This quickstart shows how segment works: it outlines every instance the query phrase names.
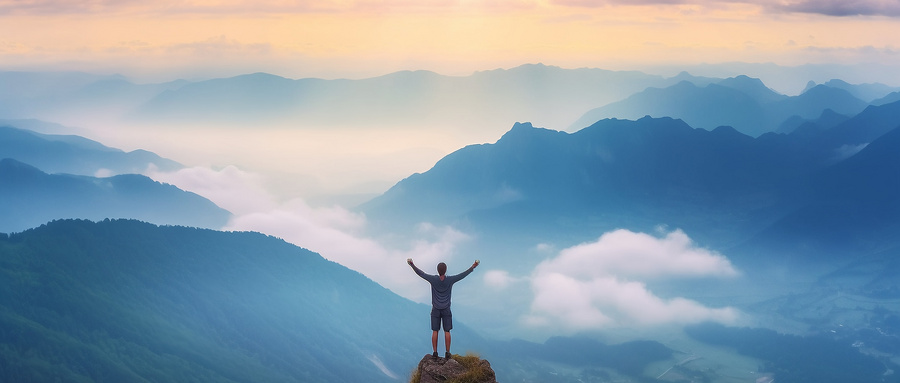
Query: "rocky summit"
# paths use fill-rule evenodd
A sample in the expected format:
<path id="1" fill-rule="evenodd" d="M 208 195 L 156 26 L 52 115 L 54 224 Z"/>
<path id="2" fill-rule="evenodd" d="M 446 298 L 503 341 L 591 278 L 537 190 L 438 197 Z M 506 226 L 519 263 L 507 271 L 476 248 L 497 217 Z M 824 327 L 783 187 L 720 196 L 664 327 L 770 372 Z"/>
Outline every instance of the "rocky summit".
<path id="1" fill-rule="evenodd" d="M 435 357 L 427 353 L 419 363 L 417 369 L 414 373 L 410 383 L 449 383 L 454 382 L 465 383 L 497 383 L 495 374 L 488 361 L 482 359 L 475 355 L 468 354 L 464 356 L 458 355 L 454 355 L 449 359 L 441 357 Z"/>

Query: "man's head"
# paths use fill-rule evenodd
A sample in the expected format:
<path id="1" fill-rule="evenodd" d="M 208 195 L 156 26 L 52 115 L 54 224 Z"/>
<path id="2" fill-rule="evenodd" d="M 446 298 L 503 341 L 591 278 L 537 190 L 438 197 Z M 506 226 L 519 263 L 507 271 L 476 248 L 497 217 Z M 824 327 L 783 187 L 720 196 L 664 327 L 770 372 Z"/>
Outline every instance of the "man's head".
<path id="1" fill-rule="evenodd" d="M 437 270 L 440 276 L 444 276 L 446 272 L 447 268 L 446 264 L 442 262 L 437 265 Z"/>

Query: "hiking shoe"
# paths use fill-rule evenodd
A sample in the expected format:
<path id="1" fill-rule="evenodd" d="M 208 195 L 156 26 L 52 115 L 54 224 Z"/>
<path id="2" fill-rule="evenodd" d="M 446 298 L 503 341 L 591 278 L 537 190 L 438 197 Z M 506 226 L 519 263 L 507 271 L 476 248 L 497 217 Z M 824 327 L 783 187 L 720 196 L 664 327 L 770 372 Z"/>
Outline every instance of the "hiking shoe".
<path id="1" fill-rule="evenodd" d="M 450 352 L 446 352 L 445 355 L 445 359 L 447 359 L 447 360 L 451 359 L 451 355 L 452 356 Z"/>
<path id="2" fill-rule="evenodd" d="M 434 351 L 432 355 L 434 358 L 438 358 L 439 356 L 437 351 Z"/>

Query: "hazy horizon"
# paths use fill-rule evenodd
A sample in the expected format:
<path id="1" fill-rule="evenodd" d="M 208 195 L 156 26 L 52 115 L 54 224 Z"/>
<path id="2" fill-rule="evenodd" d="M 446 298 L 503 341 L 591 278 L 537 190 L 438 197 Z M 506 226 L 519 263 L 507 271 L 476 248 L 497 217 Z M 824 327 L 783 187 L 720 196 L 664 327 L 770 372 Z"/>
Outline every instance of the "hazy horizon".
<path id="1" fill-rule="evenodd" d="M 122 75 L 142 85 L 180 79 L 221 79 L 260 71 L 288 78 L 367 79 L 407 70 L 425 70 L 448 76 L 469 76 L 476 72 L 540 63 L 567 69 L 637 70 L 668 78 L 686 69 L 694 76 L 730 77 L 743 74 L 762 79 L 772 89 L 796 96 L 810 79 L 820 83 L 836 77 L 852 83 L 878 82 L 900 87 L 900 6 L 895 2 L 865 0 L 853 2 L 800 0 L 782 1 L 655 0 L 634 2 L 615 0 L 383 1 L 177 1 L 139 2 L 123 1 L 0 0 L 0 71 L 68 71 Z M 348 127 L 291 121 L 223 123 L 122 122 L 113 112 L 80 115 L 78 107 L 64 119 L 46 119 L 78 130 L 70 131 L 124 150 L 145 149 L 187 165 L 176 173 L 147 169 L 145 175 L 203 196 L 235 214 L 224 230 L 251 230 L 277 236 L 360 272 L 405 297 L 427 303 L 427 290 L 404 263 L 409 256 L 426 265 L 445 260 L 457 271 L 475 258 L 459 249 L 478 238 L 458 228 L 423 222 L 394 236 L 374 237 L 366 215 L 351 210 L 354 204 L 378 194 L 413 173 L 424 172 L 449 153 L 468 145 L 495 142 L 518 121 L 563 132 L 582 115 L 553 116 L 552 124 L 523 115 L 507 119 L 469 122 L 440 115 L 430 120 L 399 123 L 374 121 Z M 625 230 L 597 233 L 576 243 L 534 243 L 531 256 L 545 260 L 520 273 L 497 267 L 486 257 L 474 281 L 459 290 L 460 297 L 473 297 L 476 287 L 484 287 L 486 299 L 499 299 L 517 284 L 527 300 L 508 330 L 532 326 L 541 337 L 618 327 L 656 328 L 706 320 L 743 324 L 741 313 L 729 306 L 711 307 L 686 297 L 657 294 L 644 284 L 648 274 L 669 278 L 696 277 L 740 280 L 740 270 L 733 269 L 728 254 L 720 254 L 691 239 L 697 234 L 661 223 L 655 234 Z M 632 270 L 619 264 L 626 281 L 604 272 L 585 276 L 586 282 L 573 277 L 584 269 L 585 255 L 626 246 L 645 256 L 635 262 L 659 266 L 662 270 Z M 669 264 L 683 259 L 697 268 L 687 273 Z M 611 300 L 610 291 L 627 299 L 599 306 L 595 302 Z"/>

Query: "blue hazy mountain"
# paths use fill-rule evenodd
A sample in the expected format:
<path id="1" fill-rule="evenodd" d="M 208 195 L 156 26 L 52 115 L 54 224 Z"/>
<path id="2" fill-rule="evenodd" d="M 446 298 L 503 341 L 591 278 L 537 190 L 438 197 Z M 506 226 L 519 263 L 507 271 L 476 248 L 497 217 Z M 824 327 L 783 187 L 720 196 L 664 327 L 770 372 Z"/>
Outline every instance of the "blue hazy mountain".
<path id="1" fill-rule="evenodd" d="M 775 131 L 775 133 L 791 133 L 798 130 L 805 131 L 816 131 L 827 130 L 847 121 L 850 117 L 837 113 L 830 109 L 825 109 L 819 117 L 815 119 L 805 119 L 796 115 L 789 118 L 783 122 Z"/>
<path id="2" fill-rule="evenodd" d="M 891 93 L 900 91 L 900 88 L 877 83 L 859 84 L 851 84 L 839 79 L 833 79 L 821 84 L 827 87 L 846 90 L 855 97 L 868 103 L 884 97 Z M 804 90 L 804 92 L 817 86 L 814 81 L 810 81 Z"/>
<path id="3" fill-rule="evenodd" d="M 760 257 L 789 257 L 795 262 L 833 258 L 848 258 L 860 261 L 874 254 L 883 256 L 900 252 L 900 177 L 900 120 L 894 120 L 895 128 L 877 138 L 852 156 L 814 174 L 807 190 L 808 203 L 787 215 L 743 246 Z M 900 291 L 900 283 L 893 286 Z"/>
<path id="4" fill-rule="evenodd" d="M 886 96 L 879 99 L 873 101 L 871 105 L 882 105 L 895 102 L 900 101 L 900 91 L 896 92 L 894 92 L 887 95 Z"/>
<path id="5" fill-rule="evenodd" d="M 179 169 L 183 166 L 172 160 L 166 159 L 146 150 L 136 150 L 127 152 L 102 145 L 98 142 L 74 135 L 60 135 L 42 134 L 27 130 L 6 126 L 0 126 L 0 158 L 11 158 L 30 164 L 50 173 L 64 173 L 84 175 L 94 175 L 101 171 L 112 174 L 143 173 L 151 164 L 162 171 L 171 171 Z"/>
<path id="6" fill-rule="evenodd" d="M 886 104 L 869 106 L 860 113 L 828 130 L 820 138 L 828 142 L 824 144 L 833 149 L 836 156 L 842 155 L 840 150 L 854 147 L 858 148 L 869 143 L 897 127 L 900 116 L 900 101 Z"/>
<path id="7" fill-rule="evenodd" d="M 681 119 L 693 127 L 711 130 L 719 126 L 731 126 L 743 133 L 755 137 L 767 132 L 776 131 L 780 125 L 793 116 L 805 119 L 817 118 L 826 109 L 845 115 L 855 115 L 868 105 L 845 90 L 821 85 L 812 88 L 797 96 L 790 97 L 779 94 L 766 87 L 761 81 L 744 76 L 739 76 L 702 86 L 687 81 L 665 88 L 649 88 L 620 101 L 590 110 L 572 125 L 571 129 L 579 129 L 601 119 L 611 118 L 636 119 L 646 115 L 657 117 L 671 117 Z"/>
<path id="8" fill-rule="evenodd" d="M 404 381 L 422 355 L 429 351 L 428 307 L 400 297 L 358 273 L 277 238 L 249 232 L 224 232 L 175 226 L 158 226 L 133 220 L 62 220 L 10 235 L 0 234 L 0 371 L 0 380 L 7 382 L 52 381 L 139 382 L 389 382 Z M 641 341 L 610 345 L 584 337 L 556 337 L 543 344 L 520 341 L 492 341 L 481 338 L 457 318 L 454 328 L 454 352 L 477 351 L 490 359 L 498 376 L 513 381 L 574 382 L 581 371 L 596 373 L 600 367 L 611 377 L 643 380 L 646 366 L 669 358 L 673 351 L 655 341 Z"/>
<path id="9" fill-rule="evenodd" d="M 529 124 L 517 124 L 494 144 L 468 146 L 445 157 L 427 172 L 408 177 L 382 195 L 361 206 L 369 218 L 384 224 L 408 224 L 423 221 L 472 225 L 474 229 L 494 233 L 498 231 L 539 236 L 553 236 L 561 233 L 587 235 L 623 227 L 650 230 L 661 222 L 683 228 L 719 244 L 736 240 L 735 233 L 759 227 L 779 213 L 782 204 L 790 202 L 786 192 L 797 178 L 825 165 L 825 151 L 792 144 L 792 138 L 784 135 L 768 135 L 754 139 L 725 126 L 711 131 L 692 128 L 681 120 L 648 118 L 637 120 L 603 120 L 574 134 L 537 128 Z"/>
<path id="10" fill-rule="evenodd" d="M 790 134 L 767 133 L 755 139 L 726 126 L 709 131 L 692 127 L 679 119 L 645 117 L 636 121 L 605 119 L 574 133 L 535 128 L 529 124 L 517 124 L 494 144 L 471 145 L 446 156 L 427 172 L 407 177 L 382 195 L 359 207 L 374 222 L 385 225 L 408 225 L 423 221 L 456 224 L 490 238 L 494 235 L 529 236 L 536 238 L 568 238 L 574 242 L 588 240 L 592 235 L 617 228 L 650 231 L 660 224 L 681 228 L 714 247 L 737 245 L 815 199 L 815 175 L 851 156 L 867 143 L 900 124 L 900 103 L 871 107 L 833 127 L 799 129 Z"/>
<path id="11" fill-rule="evenodd" d="M 286 122 L 298 127 L 353 124 L 359 126 L 399 123 L 429 124 L 453 120 L 464 127 L 466 122 L 496 122 L 505 124 L 525 118 L 554 126 L 565 126 L 576 116 L 596 105 L 609 103 L 650 86 L 666 86 L 674 83 L 664 77 L 633 71 L 612 71 L 596 69 L 566 69 L 538 64 L 530 64 L 514 68 L 477 72 L 468 76 L 447 76 L 425 71 L 402 71 L 377 77 L 356 80 L 340 79 L 331 80 L 308 78 L 295 80 L 262 73 L 192 82 L 182 80 L 156 84 L 136 84 L 120 76 L 100 76 L 74 72 L 0 72 L 0 118 L 13 119 L 34 118 L 74 125 L 104 123 L 168 123 L 267 124 L 273 122 Z"/>
<path id="12" fill-rule="evenodd" d="M 285 121 L 297 121 L 314 126 L 335 126 L 381 124 L 417 124 L 452 121 L 459 126 L 490 123 L 507 123 L 523 117 L 560 126 L 568 124 L 571 118 L 599 103 L 608 103 L 649 86 L 663 86 L 671 83 L 664 78 L 636 72 L 619 72 L 594 69 L 565 69 L 538 64 L 475 73 L 469 76 L 446 76 L 426 71 L 404 71 L 367 79 L 354 80 L 292 79 L 261 73 L 197 82 L 164 92 L 138 107 L 129 117 L 131 121 L 146 122 L 191 123 L 209 121 L 228 124 Z"/>
<path id="13" fill-rule="evenodd" d="M 48 121 L 65 122 L 76 118 L 78 121 L 93 120 L 111 121 L 165 90 L 180 87 L 188 82 L 178 81 L 156 84 L 136 84 L 119 75 L 97 75 L 79 72 L 24 72 L 0 71 L 0 117 L 7 119 L 29 119 L 34 118 Z"/>
<path id="14" fill-rule="evenodd" d="M 0 232 L 16 232 L 40 225 L 50 220 L 66 218 L 81 218 L 95 220 L 110 218 L 132 218 L 160 224 L 180 225 L 211 228 L 222 228 L 227 222 L 231 214 L 201 196 L 181 190 L 171 185 L 160 183 L 141 175 L 127 174 L 104 178 L 65 174 L 48 174 L 32 166 L 13 159 L 0 159 Z"/>

